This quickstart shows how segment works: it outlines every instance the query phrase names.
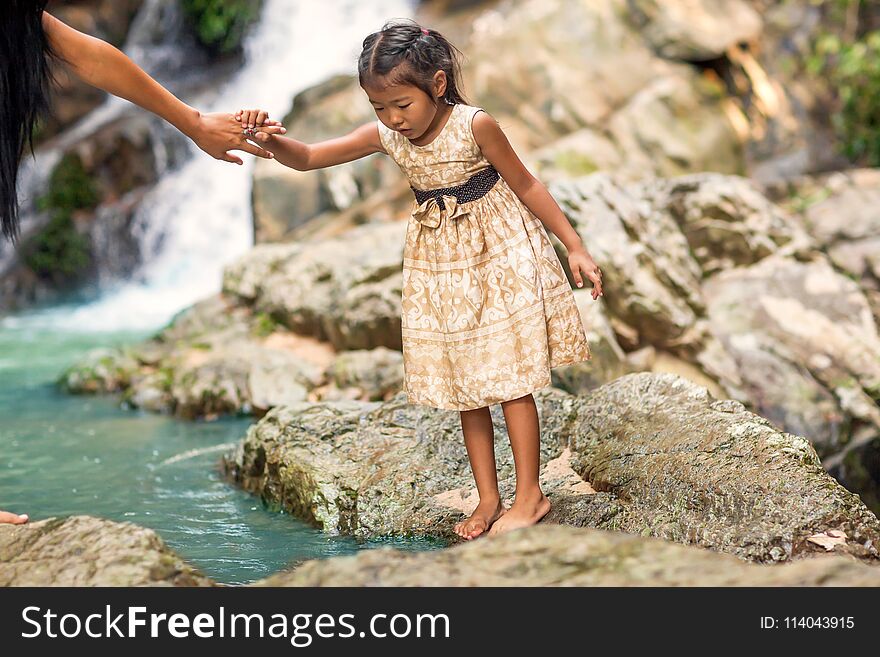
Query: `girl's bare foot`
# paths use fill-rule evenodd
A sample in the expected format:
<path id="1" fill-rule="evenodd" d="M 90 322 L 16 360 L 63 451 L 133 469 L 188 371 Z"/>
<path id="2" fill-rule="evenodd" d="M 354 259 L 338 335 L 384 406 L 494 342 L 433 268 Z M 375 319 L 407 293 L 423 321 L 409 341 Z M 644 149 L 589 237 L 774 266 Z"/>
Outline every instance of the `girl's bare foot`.
<path id="1" fill-rule="evenodd" d="M 29 518 L 27 514 L 20 515 L 3 511 L 0 511 L 0 524 L 24 524 L 28 522 Z"/>
<path id="2" fill-rule="evenodd" d="M 494 522 L 508 511 L 501 503 L 500 499 L 483 502 L 482 500 L 468 519 L 456 523 L 453 530 L 464 539 L 471 540 L 477 536 L 484 532 L 492 526 Z"/>
<path id="3" fill-rule="evenodd" d="M 534 525 L 550 511 L 551 505 L 545 494 L 541 493 L 539 497 L 535 496 L 527 498 L 523 496 L 518 496 L 503 518 L 494 523 L 487 535 L 498 535 L 522 527 Z"/>

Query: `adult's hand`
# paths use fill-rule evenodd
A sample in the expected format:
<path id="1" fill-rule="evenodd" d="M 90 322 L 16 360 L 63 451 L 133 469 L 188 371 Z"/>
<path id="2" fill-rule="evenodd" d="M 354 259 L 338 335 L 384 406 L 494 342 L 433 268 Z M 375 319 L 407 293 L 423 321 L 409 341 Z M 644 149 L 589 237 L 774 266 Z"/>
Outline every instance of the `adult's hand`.
<path id="1" fill-rule="evenodd" d="M 200 114 L 190 136 L 200 149 L 217 159 L 241 165 L 243 164 L 241 158 L 231 153 L 232 150 L 240 150 L 262 158 L 271 159 L 275 157 L 273 153 L 249 141 L 248 136 L 243 133 L 242 125 L 232 113 L 216 112 L 218 113 Z M 266 119 L 263 125 L 262 131 L 272 134 L 283 134 L 287 131 L 280 122 Z"/>

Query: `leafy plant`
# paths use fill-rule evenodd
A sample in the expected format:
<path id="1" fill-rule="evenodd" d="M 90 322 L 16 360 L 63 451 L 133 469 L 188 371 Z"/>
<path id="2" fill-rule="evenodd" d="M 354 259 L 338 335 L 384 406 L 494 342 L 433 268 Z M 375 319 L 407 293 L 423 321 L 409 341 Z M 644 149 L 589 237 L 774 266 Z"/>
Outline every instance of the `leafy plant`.
<path id="1" fill-rule="evenodd" d="M 259 15 L 262 2 L 247 0 L 182 0 L 182 7 L 186 16 L 193 26 L 196 36 L 205 47 L 217 53 L 228 53 L 239 49 L 244 35 L 249 25 L 255 21 Z"/>
<path id="2" fill-rule="evenodd" d="M 823 4 L 831 24 L 839 29 L 825 31 L 816 39 L 806 61 L 807 71 L 814 76 L 825 78 L 837 100 L 837 106 L 831 116 L 831 123 L 841 140 L 842 152 L 853 161 L 869 166 L 880 166 L 880 30 L 858 33 L 859 0 L 834 0 Z"/>
<path id="3" fill-rule="evenodd" d="M 71 153 L 64 156 L 52 172 L 49 182 L 49 191 L 37 201 L 38 208 L 50 212 L 50 219 L 46 227 L 28 242 L 24 250 L 24 263 L 39 276 L 58 284 L 69 282 L 81 274 L 90 264 L 91 258 L 88 240 L 76 230 L 72 216 L 74 211 L 96 207 L 99 199 L 94 183 L 76 154 Z"/>

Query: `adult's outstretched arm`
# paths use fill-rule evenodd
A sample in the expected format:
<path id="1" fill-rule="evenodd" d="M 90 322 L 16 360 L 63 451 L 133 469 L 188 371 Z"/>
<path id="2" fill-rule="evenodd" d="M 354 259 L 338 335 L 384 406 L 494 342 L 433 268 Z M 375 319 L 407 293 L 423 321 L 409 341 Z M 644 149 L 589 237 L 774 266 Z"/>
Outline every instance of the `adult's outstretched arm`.
<path id="1" fill-rule="evenodd" d="M 107 42 L 78 31 L 44 11 L 42 24 L 52 50 L 82 80 L 113 95 L 126 99 L 161 117 L 190 138 L 204 151 L 214 158 L 242 165 L 242 160 L 228 151 L 241 150 L 260 157 L 272 158 L 272 153 L 247 141 L 241 126 L 232 113 L 216 113 L 204 114 L 182 102 L 150 76 L 121 51 Z M 264 131 L 282 135 L 284 130 L 278 121 L 267 121 Z"/>

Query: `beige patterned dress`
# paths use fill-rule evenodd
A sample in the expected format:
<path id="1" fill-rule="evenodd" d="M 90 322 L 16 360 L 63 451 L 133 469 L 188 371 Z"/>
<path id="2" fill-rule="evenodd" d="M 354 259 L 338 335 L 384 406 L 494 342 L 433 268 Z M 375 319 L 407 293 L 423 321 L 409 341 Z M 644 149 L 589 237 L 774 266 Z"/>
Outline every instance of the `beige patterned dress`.
<path id="1" fill-rule="evenodd" d="M 444 195 L 442 210 L 435 197 L 415 206 L 407 227 L 403 261 L 402 328 L 404 387 L 409 402 L 445 409 L 470 410 L 520 397 L 551 384 L 551 368 L 591 359 L 591 353 L 573 292 L 541 221 L 523 204 L 501 177 L 485 195 L 472 201 Z M 417 146 L 403 135 L 377 122 L 383 147 L 404 172 L 415 190 L 435 190 L 461 185 L 476 173 L 491 167 L 473 138 L 472 119 L 480 108 L 457 103 L 441 133 L 429 145 Z"/>

